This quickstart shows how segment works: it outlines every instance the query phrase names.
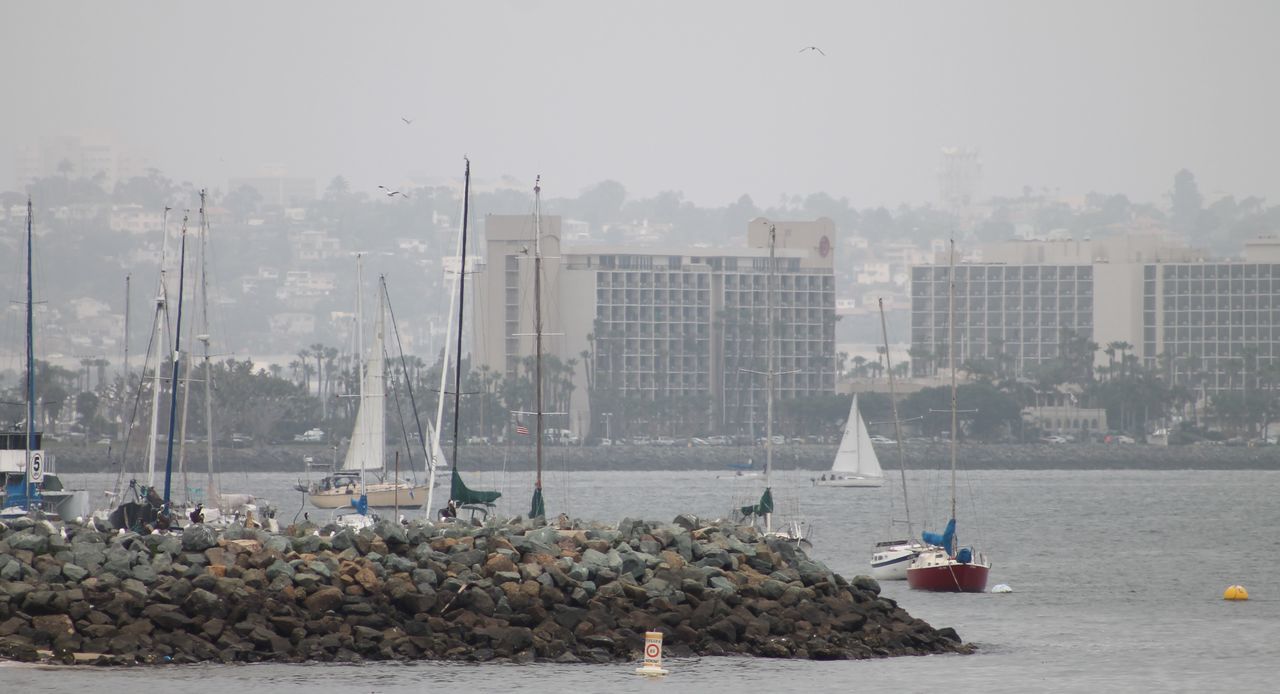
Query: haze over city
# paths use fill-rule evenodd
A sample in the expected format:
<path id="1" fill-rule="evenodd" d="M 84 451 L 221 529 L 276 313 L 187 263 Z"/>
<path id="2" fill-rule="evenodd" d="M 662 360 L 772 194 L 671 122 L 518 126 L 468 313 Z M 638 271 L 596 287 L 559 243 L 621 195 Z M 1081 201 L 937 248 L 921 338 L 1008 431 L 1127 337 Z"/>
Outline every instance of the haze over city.
<path id="1" fill-rule="evenodd" d="M 16 147 L 48 136 L 99 132 L 175 178 L 214 188 L 267 167 L 323 180 L 342 174 L 358 189 L 456 178 L 461 155 L 469 153 L 482 180 L 511 176 L 527 185 L 540 172 L 551 194 L 570 196 L 601 179 L 617 179 L 639 196 L 673 189 L 699 205 L 724 205 L 744 193 L 767 205 L 780 195 L 824 191 L 862 206 L 935 201 L 938 148 L 957 145 L 981 150 L 986 195 L 1016 195 L 1026 186 L 1072 195 L 1099 191 L 1159 202 L 1174 171 L 1195 170 L 1204 190 L 1277 198 L 1280 174 L 1271 163 L 1280 152 L 1280 106 L 1271 85 L 1280 50 L 1271 35 L 1280 7 L 1269 2 L 681 3 L 379 3 L 375 6 L 331 2 L 227 3 L 77 3 L 8 3 L 0 30 L 0 59 L 11 68 L 0 140 L 0 181 L 10 180 Z"/>

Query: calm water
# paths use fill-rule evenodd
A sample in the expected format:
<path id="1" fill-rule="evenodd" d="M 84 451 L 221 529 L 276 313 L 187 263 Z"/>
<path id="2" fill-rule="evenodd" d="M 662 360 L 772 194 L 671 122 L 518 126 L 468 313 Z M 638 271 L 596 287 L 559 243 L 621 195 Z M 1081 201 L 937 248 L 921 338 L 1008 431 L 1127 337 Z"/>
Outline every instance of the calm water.
<path id="1" fill-rule="evenodd" d="M 168 691 L 424 692 L 442 687 L 472 691 L 641 691 L 694 692 L 891 690 L 895 692 L 936 691 L 942 684 L 956 692 L 1097 691 L 1276 691 L 1274 664 L 1280 661 L 1280 509 L 1280 472 L 983 471 L 961 474 L 961 541 L 977 544 L 994 562 L 990 584 L 1007 583 L 1013 594 L 949 595 L 912 592 L 901 583 L 884 583 L 884 592 L 935 626 L 954 626 L 964 639 L 979 644 L 980 654 L 829 663 L 733 658 L 669 660 L 670 677 L 651 683 L 631 674 L 634 666 L 486 665 L 430 664 L 197 666 L 140 671 L 0 666 L 0 680 L 9 691 L 71 691 L 126 692 L 161 682 Z M 554 469 L 545 481 L 548 512 L 615 521 L 627 516 L 666 520 L 683 511 L 709 516 L 723 515 L 730 502 L 759 494 L 758 481 L 717 481 L 713 473 L 586 472 L 567 477 Z M 780 511 L 799 498 L 801 512 L 815 525 L 815 556 L 846 576 L 864 572 L 870 544 L 886 536 L 891 490 L 814 489 L 807 474 L 795 471 L 777 475 L 774 485 Z M 286 523 L 299 507 L 299 493 L 289 491 L 296 474 L 224 475 L 225 491 L 249 491 L 273 499 Z M 531 474 L 485 473 L 467 478 L 472 487 L 503 489 L 506 513 L 523 511 L 531 490 Z M 913 519 L 925 515 L 926 505 L 941 508 L 945 473 L 912 473 Z M 1221 601 L 1222 589 L 1233 583 L 1245 584 L 1253 598 L 1244 604 Z M 110 480 L 86 475 L 83 486 L 94 490 Z"/>

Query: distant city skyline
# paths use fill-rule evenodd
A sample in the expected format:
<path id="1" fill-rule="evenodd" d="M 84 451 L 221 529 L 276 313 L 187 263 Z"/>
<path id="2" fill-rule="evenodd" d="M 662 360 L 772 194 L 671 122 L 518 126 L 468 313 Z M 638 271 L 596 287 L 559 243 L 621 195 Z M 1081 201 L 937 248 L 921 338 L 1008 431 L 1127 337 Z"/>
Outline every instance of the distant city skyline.
<path id="1" fill-rule="evenodd" d="M 1194 170 L 1203 192 L 1280 198 L 1280 173 L 1270 163 L 1280 151 L 1280 101 L 1267 89 L 1280 62 L 1280 45 L 1270 39 L 1280 6 L 1262 2 L 856 3 L 727 3 L 611 5 L 584 3 L 470 5 L 381 3 L 376 7 L 322 2 L 227 3 L 214 12 L 196 3 L 135 2 L 122 5 L 20 3 L 9 8 L 0 31 L 0 59 L 15 67 L 0 144 L 0 187 L 12 189 L 18 151 L 43 137 L 101 133 L 174 178 L 214 188 L 272 165 L 323 184 L 341 174 L 359 191 L 409 180 L 452 180 L 463 154 L 470 154 L 478 177 L 529 182 L 541 172 L 548 197 L 572 197 L 599 180 L 618 180 L 634 198 L 676 189 L 697 205 L 723 205 L 746 193 L 763 206 L 782 196 L 823 191 L 861 207 L 938 201 L 942 148 L 975 148 L 982 159 L 981 197 L 1019 194 L 1024 186 L 1073 196 L 1096 190 L 1159 203 L 1179 168 Z"/>

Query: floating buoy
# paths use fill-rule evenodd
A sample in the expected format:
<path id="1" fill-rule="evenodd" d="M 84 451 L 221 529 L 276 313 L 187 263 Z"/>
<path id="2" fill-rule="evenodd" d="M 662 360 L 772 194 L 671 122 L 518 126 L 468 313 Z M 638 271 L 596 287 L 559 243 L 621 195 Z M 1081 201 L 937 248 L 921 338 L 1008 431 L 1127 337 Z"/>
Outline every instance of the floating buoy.
<path id="1" fill-rule="evenodd" d="M 1009 585 L 1005 584 L 998 584 L 991 588 L 991 593 L 1012 593 L 1013 589 Z"/>
<path id="2" fill-rule="evenodd" d="M 1249 600 L 1248 591 L 1242 585 L 1231 585 L 1225 589 L 1223 596 L 1224 600 L 1237 601 Z"/>
<path id="3" fill-rule="evenodd" d="M 662 656 L 662 646 L 663 634 L 659 632 L 645 632 L 644 660 L 643 666 L 635 670 L 636 674 L 651 676 L 662 676 L 668 674 L 668 670 L 662 668 L 661 664 Z"/>

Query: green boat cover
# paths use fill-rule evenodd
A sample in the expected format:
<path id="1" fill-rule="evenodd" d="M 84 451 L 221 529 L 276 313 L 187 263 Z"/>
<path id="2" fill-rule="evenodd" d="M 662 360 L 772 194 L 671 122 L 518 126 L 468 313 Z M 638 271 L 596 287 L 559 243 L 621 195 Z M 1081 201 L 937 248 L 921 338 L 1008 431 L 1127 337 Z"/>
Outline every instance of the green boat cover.
<path id="1" fill-rule="evenodd" d="M 757 504 L 744 506 L 740 508 L 741 513 L 748 516 L 753 515 L 763 516 L 774 512 L 774 504 L 771 493 L 771 489 L 767 487 Z"/>
<path id="2" fill-rule="evenodd" d="M 544 517 L 546 515 L 542 492 L 541 488 L 535 488 L 532 499 L 529 517 L 532 518 Z"/>
<path id="3" fill-rule="evenodd" d="M 477 491 L 469 489 L 463 481 L 456 466 L 452 471 L 450 499 L 459 505 L 480 504 L 491 504 L 502 495 L 499 491 Z"/>

